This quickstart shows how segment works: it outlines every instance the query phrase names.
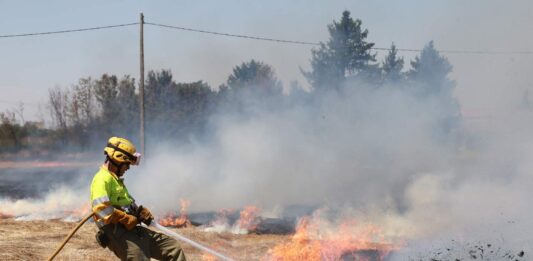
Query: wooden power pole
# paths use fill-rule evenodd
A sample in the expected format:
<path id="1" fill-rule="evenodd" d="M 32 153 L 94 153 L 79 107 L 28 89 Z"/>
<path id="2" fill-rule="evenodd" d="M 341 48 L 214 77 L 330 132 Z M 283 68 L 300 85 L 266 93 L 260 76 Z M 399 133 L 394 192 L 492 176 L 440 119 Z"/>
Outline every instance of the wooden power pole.
<path id="1" fill-rule="evenodd" d="M 141 152 L 145 158 L 145 122 L 144 115 L 145 117 L 144 94 L 144 39 L 143 34 L 144 18 L 143 13 L 140 13 L 140 79 L 139 86 L 140 108 L 140 142 Z"/>

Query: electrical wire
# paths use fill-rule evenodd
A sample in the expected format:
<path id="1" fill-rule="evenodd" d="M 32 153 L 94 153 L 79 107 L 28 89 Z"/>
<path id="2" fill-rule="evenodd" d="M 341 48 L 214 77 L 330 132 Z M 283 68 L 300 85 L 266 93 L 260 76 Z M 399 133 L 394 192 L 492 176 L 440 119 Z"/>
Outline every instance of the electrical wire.
<path id="1" fill-rule="evenodd" d="M 316 46 L 320 46 L 322 43 L 304 41 L 288 40 L 255 36 L 238 34 L 234 34 L 204 30 L 185 27 L 148 22 L 143 24 L 159 27 L 207 34 L 255 40 L 266 41 L 281 43 L 295 44 Z M 0 38 L 8 38 L 32 36 L 56 34 L 87 31 L 123 27 L 141 24 L 136 22 L 132 23 L 113 25 L 66 30 L 42 32 L 18 34 L 0 35 Z M 468 54 L 481 55 L 485 54 L 492 55 L 529 55 L 533 54 L 533 51 L 487 51 L 465 50 L 437 50 L 441 53 L 452 54 Z M 420 52 L 423 50 L 421 49 L 396 48 L 397 51 L 408 52 Z M 379 47 L 371 47 L 370 49 L 378 51 L 391 51 L 391 48 Z"/>
<path id="2" fill-rule="evenodd" d="M 0 35 L 0 38 L 6 38 L 23 37 L 30 36 L 43 35 L 58 34 L 76 32 L 87 31 L 105 29 L 113 28 L 130 26 L 134 25 L 138 25 L 140 23 L 135 23 L 121 24 L 115 25 L 103 26 L 86 28 L 74 29 L 55 31 L 40 32 L 32 33 L 15 34 L 5 35 Z"/>
<path id="3" fill-rule="evenodd" d="M 224 33 L 220 32 L 210 31 L 191 28 L 161 24 L 148 22 L 143 23 L 145 24 L 159 27 L 195 32 L 200 33 L 209 34 L 232 37 L 249 39 L 256 40 L 269 41 L 273 42 L 294 44 L 307 45 L 320 46 L 321 43 L 302 41 L 287 40 L 261 37 L 245 35 Z M 533 54 L 533 51 L 480 51 L 458 50 L 437 50 L 441 53 L 458 54 L 525 54 Z M 397 51 L 410 52 L 421 52 L 423 49 L 417 49 L 395 48 Z M 379 47 L 372 47 L 369 49 L 380 51 L 391 51 L 391 48 Z"/>
<path id="4" fill-rule="evenodd" d="M 249 39 L 258 40 L 269 41 L 283 43 L 299 44 L 306 45 L 320 45 L 319 43 L 300 41 L 285 40 L 279 39 L 261 37 L 245 35 L 233 34 L 225 33 L 210 31 L 196 29 L 176 26 L 167 25 L 148 22 L 145 22 L 145 24 L 150 25 L 167 28 L 196 32 L 200 33 L 217 35 L 233 37 Z"/>

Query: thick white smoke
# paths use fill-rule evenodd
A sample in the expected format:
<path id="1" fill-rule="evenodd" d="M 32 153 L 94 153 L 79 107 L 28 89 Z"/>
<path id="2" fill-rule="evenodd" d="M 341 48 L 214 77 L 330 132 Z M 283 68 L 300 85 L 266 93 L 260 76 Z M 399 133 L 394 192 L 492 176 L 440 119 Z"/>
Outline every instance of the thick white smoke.
<path id="1" fill-rule="evenodd" d="M 452 139 L 435 129 L 439 120 L 450 111 L 440 101 L 428 99 L 421 101 L 395 87 L 386 87 L 376 90 L 356 87 L 342 95 L 331 95 L 313 104 L 286 106 L 282 109 L 256 110 L 250 115 L 218 115 L 214 121 L 214 141 L 208 144 L 196 143 L 182 147 L 162 147 L 148 155 L 148 164 L 134 176 L 130 176 L 130 182 L 140 201 L 152 206 L 159 212 L 178 209 L 180 197 L 191 200 L 191 211 L 215 210 L 223 208 L 238 208 L 251 204 L 267 209 L 297 204 L 337 207 L 351 210 L 357 218 L 373 221 L 385 229 L 390 236 L 403 238 L 413 242 L 426 242 L 438 239 L 457 238 L 483 240 L 505 237 L 506 244 L 523 247 L 529 236 L 523 232 L 533 227 L 532 214 L 527 205 L 533 180 L 530 176 L 533 139 L 529 132 L 530 124 L 525 120 L 533 115 L 523 111 L 510 117 L 494 118 L 471 127 L 469 119 L 465 119 L 465 135 L 458 135 L 459 139 Z"/>
<path id="2" fill-rule="evenodd" d="M 153 156 L 148 155 L 150 167 L 136 179 L 137 184 L 142 185 L 144 192 L 150 184 L 153 197 L 144 196 L 167 207 L 178 203 L 178 198 L 185 197 L 192 201 L 192 207 L 203 211 L 226 207 L 240 207 L 247 204 L 257 204 L 270 209 L 277 205 L 343 203 L 348 202 L 360 205 L 380 203 L 401 199 L 404 188 L 418 171 L 446 168 L 451 156 L 447 144 L 437 144 L 433 129 L 438 118 L 440 108 L 419 102 L 400 91 L 389 89 L 371 91 L 363 89 L 342 96 L 333 95 L 315 104 L 288 106 L 284 109 L 256 111 L 251 115 L 221 115 L 217 117 L 214 131 L 215 141 L 209 144 L 197 144 L 181 148 L 164 148 Z"/>

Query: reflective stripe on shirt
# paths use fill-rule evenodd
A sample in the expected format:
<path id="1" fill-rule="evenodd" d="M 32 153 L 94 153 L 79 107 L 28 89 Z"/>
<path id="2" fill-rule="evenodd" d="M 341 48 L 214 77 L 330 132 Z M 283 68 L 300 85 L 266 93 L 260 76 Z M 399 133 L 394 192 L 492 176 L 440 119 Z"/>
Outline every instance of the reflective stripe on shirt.
<path id="1" fill-rule="evenodd" d="M 110 206 L 107 207 L 101 210 L 96 212 L 95 214 L 100 218 L 102 219 L 106 217 L 107 216 L 112 214 L 114 210 L 114 207 Z"/>
<path id="2" fill-rule="evenodd" d="M 97 198 L 92 201 L 92 205 L 93 207 L 99 204 L 102 204 L 106 202 L 109 202 L 110 200 L 108 196 L 103 196 L 98 198 Z"/>

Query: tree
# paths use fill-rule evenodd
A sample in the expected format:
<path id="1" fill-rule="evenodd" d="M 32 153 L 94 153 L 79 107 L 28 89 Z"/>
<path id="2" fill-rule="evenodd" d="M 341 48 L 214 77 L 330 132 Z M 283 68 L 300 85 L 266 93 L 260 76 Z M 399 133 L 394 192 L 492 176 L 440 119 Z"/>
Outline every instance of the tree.
<path id="1" fill-rule="evenodd" d="M 413 87 L 414 93 L 419 98 L 433 101 L 434 106 L 437 106 L 441 115 L 436 117 L 439 123 L 438 129 L 445 133 L 449 134 L 460 129 L 462 118 L 458 101 L 453 96 L 453 90 L 455 86 L 455 82 L 448 77 L 452 70 L 452 66 L 446 58 L 440 55 L 434 47 L 433 41 L 430 41 L 422 50 L 420 56 L 415 57 L 414 61 L 411 61 L 412 68 L 408 73 L 408 79 Z"/>
<path id="2" fill-rule="evenodd" d="M 397 51 L 396 47 L 393 43 L 389 52 L 382 63 L 383 77 L 383 82 L 388 84 L 393 83 L 400 83 L 404 77 L 402 72 L 404 61 L 402 57 L 397 57 Z"/>
<path id="3" fill-rule="evenodd" d="M 245 91 L 251 94 L 257 94 L 262 96 L 267 95 L 279 95 L 282 91 L 282 87 L 280 82 L 275 75 L 274 69 L 269 65 L 253 60 L 249 61 L 251 62 L 243 63 L 239 66 L 234 67 L 232 74 L 229 75 L 226 83 L 228 88 L 235 91 Z"/>
<path id="4" fill-rule="evenodd" d="M 160 120 L 165 117 L 165 113 L 171 105 L 176 102 L 175 98 L 170 93 L 173 85 L 175 85 L 173 80 L 173 76 L 170 70 L 162 70 L 160 71 L 148 71 L 147 78 L 145 84 L 145 98 L 146 118 L 151 119 L 151 121 L 156 122 Z"/>
<path id="5" fill-rule="evenodd" d="M 205 83 L 201 81 L 190 83 L 180 83 L 176 84 L 174 90 L 175 94 L 178 98 L 177 106 L 173 109 L 174 115 L 179 116 L 174 122 L 174 127 L 172 128 L 178 136 L 186 137 L 192 134 L 202 134 L 205 132 L 207 123 L 210 115 L 211 115 L 213 108 L 215 94 L 211 88 Z"/>
<path id="6" fill-rule="evenodd" d="M 16 113 L 9 110 L 5 112 L 0 112 L 0 152 L 8 150 L 15 151 L 21 149 L 22 145 L 22 140 L 27 134 L 26 130 L 20 125 L 17 121 Z"/>
<path id="7" fill-rule="evenodd" d="M 95 96 L 101 107 L 102 111 L 102 116 L 103 120 L 111 122 L 115 117 L 118 107 L 116 101 L 118 94 L 118 81 L 116 76 L 114 75 L 103 74 L 100 79 L 96 81 L 95 86 Z"/>
<path id="8" fill-rule="evenodd" d="M 118 89 L 118 78 L 114 75 L 103 74 L 99 80 L 96 80 L 94 87 L 95 91 L 95 96 L 100 106 L 101 110 L 101 114 L 99 126 L 101 133 L 103 137 L 108 137 L 116 134 L 117 130 L 120 126 L 116 122 L 117 119 L 121 110 L 117 103 Z"/>
<path id="9" fill-rule="evenodd" d="M 80 79 L 77 85 L 72 86 L 71 97 L 67 100 L 69 101 L 68 105 L 67 114 L 70 124 L 69 132 L 70 141 L 80 146 L 84 147 L 90 144 L 89 135 L 90 130 L 94 129 L 93 126 L 96 111 L 94 97 L 94 83 L 90 77 Z"/>
<path id="10" fill-rule="evenodd" d="M 448 76 L 452 71 L 452 66 L 446 58 L 440 55 L 438 51 L 434 47 L 433 41 L 430 41 L 423 49 L 420 55 L 415 57 L 414 61 L 411 61 L 412 68 L 408 73 L 409 80 L 415 84 L 417 88 L 416 92 L 420 95 L 429 95 L 434 94 L 447 95 L 451 95 L 452 91 L 455 86 L 455 82 L 449 79 Z"/>
<path id="11" fill-rule="evenodd" d="M 53 88 L 49 90 L 49 101 L 51 117 L 55 123 L 57 128 L 61 130 L 66 130 L 67 126 L 68 99 L 68 90 L 63 90 L 58 87 Z"/>
<path id="12" fill-rule="evenodd" d="M 273 107 L 283 96 L 282 90 L 283 88 L 281 83 L 276 76 L 274 70 L 271 66 L 261 62 L 256 61 L 252 59 L 250 62 L 243 62 L 241 65 L 234 67 L 232 72 L 228 77 L 227 81 L 219 87 L 219 91 L 217 95 L 217 101 L 219 106 L 224 109 L 235 110 L 242 112 L 246 110 L 253 109 L 258 106 L 268 106 Z"/>
<path id="13" fill-rule="evenodd" d="M 173 79 L 172 73 L 168 70 L 150 71 L 146 81 L 146 110 L 147 128 L 147 132 L 157 135 L 158 138 L 163 139 L 167 142 L 173 140 L 177 142 L 202 133 L 206 126 L 209 115 L 211 111 L 212 98 L 215 94 L 206 83 L 200 81 L 189 83 L 176 83 Z"/>
<path id="14" fill-rule="evenodd" d="M 339 88 L 348 78 L 370 80 L 376 76 L 379 71 L 377 65 L 373 63 L 376 61 L 376 54 L 372 54 L 371 50 L 374 44 L 366 41 L 368 34 L 368 29 L 361 29 L 362 23 L 359 19 L 353 20 L 350 16 L 350 11 L 344 11 L 339 22 L 334 21 L 333 24 L 328 25 L 328 30 L 330 37 L 329 41 L 325 44 L 321 43 L 319 49 L 312 49 L 311 72 L 303 72 L 306 77 L 315 90 L 322 90 L 330 88 Z"/>
<path id="15" fill-rule="evenodd" d="M 119 122 L 122 131 L 127 135 L 132 136 L 136 136 L 139 124 L 139 96 L 135 92 L 135 79 L 127 75 L 120 79 L 117 89 L 118 87 L 117 103 L 120 109 L 117 121 Z"/>

